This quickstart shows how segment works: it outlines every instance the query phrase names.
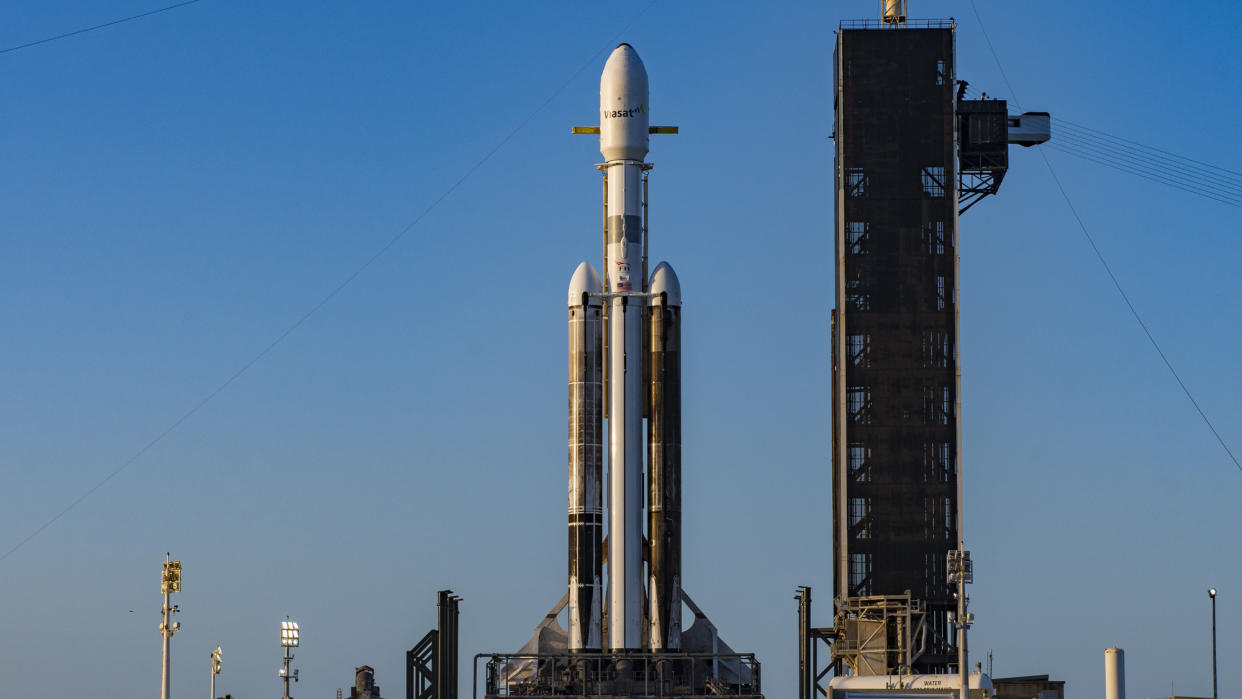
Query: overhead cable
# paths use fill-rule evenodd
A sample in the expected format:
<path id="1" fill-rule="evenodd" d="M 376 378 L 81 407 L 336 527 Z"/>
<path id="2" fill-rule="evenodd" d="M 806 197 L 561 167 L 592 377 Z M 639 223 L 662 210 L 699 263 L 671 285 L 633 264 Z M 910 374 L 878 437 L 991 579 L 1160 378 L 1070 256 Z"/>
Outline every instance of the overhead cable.
<path id="1" fill-rule="evenodd" d="M 72 31 L 0 50 L 0 55 L 74 36 L 109 27 L 158 14 L 199 2 L 202 0 L 185 0 L 185 1 L 157 9 L 104 23 Z"/>
<path id="2" fill-rule="evenodd" d="M 1185 192 L 1208 198 L 1229 206 L 1242 208 L 1242 201 L 1221 197 L 1203 189 L 1194 187 L 1172 180 L 1165 179 L 1149 171 L 1134 168 L 1122 162 L 1103 156 L 1098 156 L 1086 151 L 1063 147 L 1049 142 L 1044 147 L 1136 176 L 1149 181 L 1165 185 Z"/>

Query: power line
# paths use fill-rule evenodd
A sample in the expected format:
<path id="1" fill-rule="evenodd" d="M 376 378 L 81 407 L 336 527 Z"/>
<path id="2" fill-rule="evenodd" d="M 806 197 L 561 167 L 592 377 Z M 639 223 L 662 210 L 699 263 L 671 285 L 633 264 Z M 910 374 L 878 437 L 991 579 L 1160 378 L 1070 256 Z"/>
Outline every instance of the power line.
<path id="1" fill-rule="evenodd" d="M 1191 167 L 1180 163 L 1163 160 L 1142 152 L 1123 147 L 1118 147 L 1105 140 L 1097 139 L 1070 131 L 1059 131 L 1058 136 L 1075 146 L 1089 149 L 1123 159 L 1169 177 L 1179 177 L 1226 195 L 1242 195 L 1242 180 L 1217 174 L 1205 169 Z"/>
<path id="2" fill-rule="evenodd" d="M 1077 140 L 1065 134 L 1061 134 L 1059 138 L 1055 137 L 1047 144 L 1052 147 L 1093 159 L 1102 159 L 1108 163 L 1129 168 L 1137 174 L 1146 175 L 1173 186 L 1180 186 L 1193 193 L 1218 198 L 1234 205 L 1242 205 L 1242 191 L 1236 192 L 1227 186 L 1204 180 L 1196 176 L 1189 176 L 1164 168 L 1152 166 L 1145 161 L 1133 157 L 1125 153 L 1107 149 L 1096 144 Z"/>
<path id="3" fill-rule="evenodd" d="M 1061 124 L 1054 120 L 1054 125 L 1060 138 L 1074 145 L 1088 148 L 1130 161 L 1169 177 L 1180 177 L 1225 194 L 1242 194 L 1242 178 L 1219 173 L 1201 166 L 1194 165 L 1189 159 L 1177 160 L 1164 156 L 1095 137 L 1086 132 L 1063 129 Z"/>
<path id="4" fill-rule="evenodd" d="M 74 36 L 158 14 L 202 1 L 200 0 L 186 0 L 186 1 L 124 18 L 42 39 L 24 44 L 11 47 L 0 50 L 0 55 Z"/>
<path id="5" fill-rule="evenodd" d="M 1047 168 L 1083 234 L 1109 278 L 1142 330 L 1146 337 L 1210 431 L 1238 470 L 1242 472 L 1242 464 L 1233 453 L 1163 351 L 1120 283 L 1077 211 L 1046 153 L 1041 147 L 1039 151 Z M 1003 66 L 987 32 L 974 1 L 971 0 L 971 6 L 978 21 L 986 42 L 992 54 L 1003 79 L 1016 104 L 1017 95 L 1004 70 Z"/>
<path id="6" fill-rule="evenodd" d="M 1211 432 L 1238 469 L 1242 472 L 1242 465 L 1234 455 L 1189 389 L 1178 374 L 1152 334 L 1111 269 L 1099 248 L 1089 233 L 1083 221 L 1079 215 L 1045 153 L 1041 150 L 1041 154 L 1049 171 L 1062 194 L 1070 210 L 1091 247 L 1110 279 L 1146 336 L 1159 355 L 1161 359 Z"/>
<path id="7" fill-rule="evenodd" d="M 1143 170 L 1134 169 L 1122 163 L 1086 152 L 1054 145 L 1050 142 L 1045 147 L 1080 158 L 1123 172 L 1134 175 L 1143 179 L 1165 185 L 1186 192 L 1214 200 L 1232 207 L 1242 208 L 1242 202 L 1218 197 L 1202 190 L 1189 187 L 1175 181 L 1167 180 Z"/>
<path id="8" fill-rule="evenodd" d="M 656 0 L 651 0 L 634 18 L 617 32 L 607 44 L 589 57 L 546 99 L 422 211 L 328 293 L 230 376 L 131 456 L 66 507 L 41 525 L 0 557 L 1 563 L 130 466 L 240 378 L 339 294 L 399 242 L 448 197 L 510 141 L 569 86 L 587 67 L 594 63 L 655 4 Z"/>
<path id="9" fill-rule="evenodd" d="M 1077 124 L 1058 118 L 1054 119 L 1062 124 L 1094 133 L 1106 138 L 1131 144 L 1147 150 L 1157 151 L 1177 159 L 1189 161 L 1208 168 L 1239 177 L 1242 177 L 1242 173 L 1224 168 L 1208 163 L 1172 153 L 1168 151 L 1131 140 L 1106 133 L 1093 128 Z"/>
<path id="10" fill-rule="evenodd" d="M 1201 173 L 1186 173 L 1173 168 L 1164 167 L 1121 150 L 1112 149 L 1097 142 L 1081 139 L 1070 134 L 1062 132 L 1054 135 L 1059 145 L 1071 149 L 1111 158 L 1167 179 L 1182 181 L 1223 196 L 1234 197 L 1242 195 L 1242 191 L 1235 191 L 1236 186 L 1227 181 L 1207 179 Z"/>
<path id="11" fill-rule="evenodd" d="M 1109 153 L 1063 143 L 1054 144 L 1050 141 L 1047 147 L 1129 173 L 1156 182 L 1236 207 L 1242 206 L 1242 196 L 1203 187 L 1190 180 L 1180 179 L 1158 170 L 1147 168 L 1130 160 Z"/>

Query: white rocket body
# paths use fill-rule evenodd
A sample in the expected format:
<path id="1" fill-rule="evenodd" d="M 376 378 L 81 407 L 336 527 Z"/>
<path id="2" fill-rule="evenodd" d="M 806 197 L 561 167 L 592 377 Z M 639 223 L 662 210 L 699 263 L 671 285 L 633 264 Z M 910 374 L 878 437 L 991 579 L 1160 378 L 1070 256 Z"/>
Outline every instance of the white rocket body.
<path id="1" fill-rule="evenodd" d="M 645 276 L 644 183 L 650 131 L 648 78 L 644 65 L 632 47 L 621 43 L 608 58 L 600 82 L 600 147 L 606 179 L 606 224 L 602 280 L 586 261 L 579 266 L 570 287 L 570 418 L 569 603 L 571 651 L 677 650 L 680 636 L 680 293 L 675 274 L 664 264 L 651 279 L 660 286 L 658 303 L 648 291 Z M 661 533 L 653 570 L 652 612 L 648 613 L 644 563 L 644 454 L 660 477 L 652 480 L 653 528 Z M 595 573 L 601 569 L 602 551 L 596 551 L 602 522 L 607 521 L 607 594 L 604 602 Z M 658 351 L 644 348 L 644 323 L 656 317 L 649 304 L 659 309 Z M 597 463 L 605 450 L 608 464 L 606 509 L 591 484 L 600 478 Z M 645 384 L 646 368 L 658 362 L 649 386 Z M 653 627 L 645 643 L 644 622 L 650 618 Z M 655 416 L 644 431 L 644 410 Z M 607 621 L 606 639 L 600 633 L 604 617 Z M 606 410 L 596 397 L 606 399 Z"/>
<path id="2" fill-rule="evenodd" d="M 614 650 L 641 649 L 643 617 L 643 400 L 642 322 L 646 303 L 643 297 L 619 296 L 609 299 L 607 375 L 608 379 L 608 585 L 608 646 Z M 642 265 L 642 171 L 649 144 L 648 80 L 645 68 L 633 48 L 623 43 L 611 54 L 602 73 L 600 87 L 600 147 L 605 160 L 608 188 L 605 288 L 606 292 L 643 292 Z"/>

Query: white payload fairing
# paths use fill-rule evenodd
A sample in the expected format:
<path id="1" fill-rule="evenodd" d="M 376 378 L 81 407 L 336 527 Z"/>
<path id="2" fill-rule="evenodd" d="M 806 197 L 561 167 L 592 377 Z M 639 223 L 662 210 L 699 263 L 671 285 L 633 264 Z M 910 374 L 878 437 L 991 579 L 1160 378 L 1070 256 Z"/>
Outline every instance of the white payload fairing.
<path id="1" fill-rule="evenodd" d="M 602 278 L 587 261 L 579 264 L 569 287 L 569 647 L 571 651 L 610 650 L 677 650 L 680 646 L 680 287 L 672 268 L 662 262 L 647 279 L 646 174 L 652 166 L 645 162 L 651 133 L 676 133 L 675 127 L 650 127 L 648 77 L 641 61 L 630 44 L 620 44 L 609 57 L 600 80 L 600 126 L 574 128 L 575 133 L 599 133 L 605 181 L 605 222 Z M 603 589 L 603 451 L 607 445 L 607 606 Z M 647 451 L 648 539 L 644 539 L 644 445 Z"/>

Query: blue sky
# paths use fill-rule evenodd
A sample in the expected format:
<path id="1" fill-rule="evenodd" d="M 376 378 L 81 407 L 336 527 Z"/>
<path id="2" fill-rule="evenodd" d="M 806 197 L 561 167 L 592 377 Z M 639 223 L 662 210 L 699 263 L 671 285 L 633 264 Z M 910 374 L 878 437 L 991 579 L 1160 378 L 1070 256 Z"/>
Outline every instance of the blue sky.
<path id="1" fill-rule="evenodd" d="M 652 139 L 651 255 L 674 263 L 685 291 L 685 586 L 734 647 L 760 655 L 768 697 L 794 694 L 795 585 L 816 587 L 819 625 L 831 623 L 827 323 L 832 300 L 830 59 L 838 20 L 874 16 L 877 2 L 635 3 L 598 10 L 581 3 L 204 3 L 0 57 L 0 242 L 0 383 L 0 550 L 9 550 L 119 467 L 255 358 L 463 177 L 467 178 L 361 274 L 174 431 L 0 564 L 0 672 L 7 693 L 126 697 L 158 690 L 158 569 L 165 550 L 184 561 L 183 630 L 174 640 L 174 694 L 202 694 L 214 645 L 225 648 L 219 692 L 276 696 L 279 620 L 288 613 L 304 625 L 299 697 L 329 697 L 369 663 L 388 697 L 403 693 L 402 655 L 434 622 L 434 590 L 448 586 L 463 595 L 462 653 L 516 649 L 565 588 L 565 286 L 578 260 L 599 258 L 598 140 L 568 135 L 570 125 L 594 123 L 602 61 L 618 40 L 633 43 L 650 71 L 653 123 L 680 125 L 681 135 Z M 1112 288 L 1035 150 L 1015 149 L 1002 192 L 962 216 L 960 254 L 966 540 L 976 560 L 974 655 L 993 649 L 996 675 L 1051 673 L 1075 699 L 1102 694 L 1104 647 L 1126 647 L 1131 697 L 1210 693 L 1208 586 L 1219 586 L 1221 695 L 1237 693 L 1242 559 L 1236 536 L 1242 476 L 1214 441 Z M 1021 105 L 1237 170 L 1236 7 L 1137 2 L 1118 7 L 1065 1 L 978 4 Z M 1050 152 L 1053 166 L 1126 290 L 1228 444 L 1242 451 L 1238 209 Z M 11 3 L 0 12 L 0 48 L 151 9 L 144 1 Z M 995 97 L 1009 95 L 968 2 L 911 2 L 913 17 L 958 17 L 958 75 Z"/>

